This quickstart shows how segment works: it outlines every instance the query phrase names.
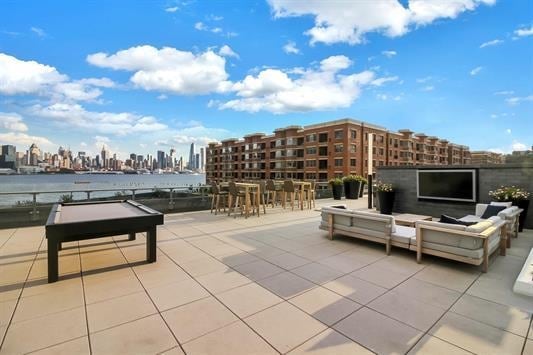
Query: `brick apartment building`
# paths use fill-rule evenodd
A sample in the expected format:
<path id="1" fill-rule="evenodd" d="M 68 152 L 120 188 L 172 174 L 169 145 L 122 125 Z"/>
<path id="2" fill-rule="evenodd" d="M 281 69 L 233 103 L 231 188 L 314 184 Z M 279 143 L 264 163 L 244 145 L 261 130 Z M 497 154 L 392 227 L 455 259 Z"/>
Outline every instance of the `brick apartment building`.
<path id="1" fill-rule="evenodd" d="M 218 143 L 209 143 L 207 150 L 206 176 L 208 181 L 276 179 L 292 179 L 326 181 L 332 177 L 353 174 L 367 175 L 368 133 L 373 133 L 373 166 L 396 165 L 458 165 L 470 163 L 470 153 L 468 147 L 451 143 L 445 140 L 423 134 L 415 134 L 409 130 L 401 130 L 397 132 L 390 132 L 384 127 L 350 119 L 343 119 L 307 126 L 292 126 L 276 129 L 272 135 L 257 133 L 246 135 L 243 139 L 231 138 Z"/>
<path id="2" fill-rule="evenodd" d="M 488 151 L 472 151 L 471 154 L 471 163 L 477 165 L 503 164 L 504 162 L 504 156 L 501 154 Z"/>

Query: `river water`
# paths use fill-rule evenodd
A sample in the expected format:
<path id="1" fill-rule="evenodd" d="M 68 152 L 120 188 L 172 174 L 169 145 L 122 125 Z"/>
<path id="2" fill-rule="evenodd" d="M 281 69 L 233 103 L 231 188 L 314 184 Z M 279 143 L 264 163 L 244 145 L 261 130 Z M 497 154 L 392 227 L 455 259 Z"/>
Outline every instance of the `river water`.
<path id="1" fill-rule="evenodd" d="M 170 174 L 137 175 L 131 174 L 36 174 L 32 175 L 16 175 L 0 176 L 0 206 L 7 206 L 15 205 L 19 201 L 27 201 L 32 199 L 32 195 L 28 194 L 6 195 L 2 195 L 1 192 L 57 191 L 68 190 L 80 191 L 73 194 L 74 199 L 84 199 L 87 195 L 83 192 L 88 190 L 109 189 L 125 190 L 133 188 L 139 189 L 144 188 L 148 190 L 158 187 L 159 188 L 205 184 L 205 175 Z M 57 202 L 63 193 L 55 194 L 39 194 L 37 197 L 37 202 Z M 90 197 L 104 197 L 113 196 L 116 192 L 92 192 Z"/>

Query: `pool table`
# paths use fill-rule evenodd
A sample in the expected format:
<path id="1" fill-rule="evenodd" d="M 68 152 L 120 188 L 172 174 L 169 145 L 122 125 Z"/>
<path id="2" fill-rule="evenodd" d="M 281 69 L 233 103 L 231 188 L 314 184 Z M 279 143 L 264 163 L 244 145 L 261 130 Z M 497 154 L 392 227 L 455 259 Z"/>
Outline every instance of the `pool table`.
<path id="1" fill-rule="evenodd" d="M 75 241 L 126 234 L 130 235 L 128 240 L 135 240 L 135 233 L 146 232 L 147 254 L 147 263 L 156 262 L 156 226 L 163 224 L 163 214 L 134 201 L 128 200 L 115 200 L 113 201 L 70 203 L 60 203 L 53 206 L 46 224 L 46 232 L 48 255 L 48 283 L 58 281 L 58 252 L 61 248 L 61 243 Z"/>

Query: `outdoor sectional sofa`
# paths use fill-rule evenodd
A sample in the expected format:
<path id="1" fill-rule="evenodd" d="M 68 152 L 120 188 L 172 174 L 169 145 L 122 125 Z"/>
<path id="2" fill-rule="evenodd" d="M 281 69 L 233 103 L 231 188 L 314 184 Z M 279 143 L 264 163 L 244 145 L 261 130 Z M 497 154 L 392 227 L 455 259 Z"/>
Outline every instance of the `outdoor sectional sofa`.
<path id="1" fill-rule="evenodd" d="M 506 222 L 497 216 L 479 222 L 470 226 L 458 225 L 428 221 L 422 221 L 416 222 L 416 228 L 401 226 L 395 224 L 394 216 L 354 210 L 345 209 L 345 207 L 323 207 L 322 212 L 322 218 L 319 228 L 328 231 L 330 239 L 339 234 L 380 243 L 385 245 L 387 255 L 390 254 L 391 246 L 399 247 L 417 252 L 417 262 L 421 262 L 422 254 L 429 254 L 475 265 L 483 265 L 483 271 L 486 272 L 488 267 L 488 259 L 491 254 L 500 248 L 500 255 L 505 255 Z"/>

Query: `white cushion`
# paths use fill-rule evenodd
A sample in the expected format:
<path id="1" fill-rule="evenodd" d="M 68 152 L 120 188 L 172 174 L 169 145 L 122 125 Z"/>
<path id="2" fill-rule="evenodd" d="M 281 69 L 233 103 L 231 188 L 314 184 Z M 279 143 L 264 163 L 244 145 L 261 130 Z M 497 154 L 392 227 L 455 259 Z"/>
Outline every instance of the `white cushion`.
<path id="1" fill-rule="evenodd" d="M 475 215 L 481 217 L 485 211 L 488 206 L 488 204 L 476 204 L 475 213 Z"/>
<path id="2" fill-rule="evenodd" d="M 512 206 L 512 202 L 497 202 L 493 201 L 489 203 L 491 204 L 490 205 L 496 206 L 500 206 L 511 207 Z"/>
<path id="3" fill-rule="evenodd" d="M 465 230 L 466 232 L 479 233 L 483 232 L 486 229 L 492 226 L 495 223 L 491 220 L 487 219 L 479 222 L 473 225 L 469 226 L 467 226 Z"/>
<path id="4" fill-rule="evenodd" d="M 476 223 L 482 221 L 482 219 L 478 216 L 472 215 L 468 215 L 459 219 L 460 221 L 467 222 L 472 222 Z"/>
<path id="5" fill-rule="evenodd" d="M 391 236 L 392 240 L 403 243 L 408 244 L 409 244 L 412 237 L 416 238 L 416 228 L 398 225 L 397 227 L 396 225 L 396 231 L 391 234 Z"/>

